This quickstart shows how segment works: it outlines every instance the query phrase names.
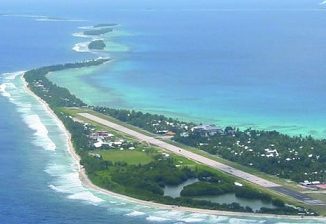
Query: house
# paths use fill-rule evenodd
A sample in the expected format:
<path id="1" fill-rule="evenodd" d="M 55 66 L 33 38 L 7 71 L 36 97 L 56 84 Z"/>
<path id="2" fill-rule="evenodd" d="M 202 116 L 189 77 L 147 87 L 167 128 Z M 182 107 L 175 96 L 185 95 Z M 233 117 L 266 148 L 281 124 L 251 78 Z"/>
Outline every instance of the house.
<path id="1" fill-rule="evenodd" d="M 99 137 L 105 138 L 109 137 L 109 133 L 105 131 L 100 131 L 96 132 L 96 135 Z"/>
<path id="2" fill-rule="evenodd" d="M 215 125 L 200 125 L 192 128 L 191 130 L 193 133 L 201 135 L 202 137 L 206 137 L 213 136 L 218 134 L 222 134 L 224 133 L 223 129 L 218 127 Z"/>
<path id="3" fill-rule="evenodd" d="M 160 130 L 156 132 L 158 133 L 156 134 L 164 135 L 169 132 L 167 131 L 169 130 Z"/>
<path id="4" fill-rule="evenodd" d="M 91 139 L 96 140 L 100 139 L 104 139 L 115 136 L 105 131 L 98 131 L 96 132 L 91 134 L 90 137 Z"/>
<path id="5" fill-rule="evenodd" d="M 99 141 L 99 142 L 94 143 L 94 145 L 97 149 L 98 148 L 102 147 L 103 143 L 104 142 Z"/>

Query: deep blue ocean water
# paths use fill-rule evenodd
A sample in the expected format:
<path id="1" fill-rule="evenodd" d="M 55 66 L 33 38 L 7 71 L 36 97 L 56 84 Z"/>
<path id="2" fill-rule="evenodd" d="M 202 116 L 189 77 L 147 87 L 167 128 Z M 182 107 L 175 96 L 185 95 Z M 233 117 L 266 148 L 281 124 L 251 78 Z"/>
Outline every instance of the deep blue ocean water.
<path id="1" fill-rule="evenodd" d="M 121 80 L 127 88 L 134 88 L 140 104 L 131 105 L 126 95 L 121 101 L 121 106 L 142 107 L 146 101 L 143 97 L 147 91 L 153 91 L 153 103 L 161 95 L 159 104 L 148 106 L 149 110 L 156 110 L 159 106 L 169 102 L 165 101 L 172 97 L 168 92 L 181 96 L 188 93 L 184 82 L 196 89 L 195 83 L 209 86 L 202 77 L 216 70 L 216 61 L 204 60 L 199 56 L 198 43 L 205 50 L 205 59 L 212 58 L 217 48 L 222 50 L 221 62 L 227 56 L 231 57 L 233 52 L 223 52 L 223 44 L 209 45 L 211 38 L 198 34 L 208 32 L 216 27 L 202 25 L 202 16 L 216 18 L 216 8 L 225 6 L 226 2 L 207 1 L 203 3 L 183 1 L 176 1 L 172 4 L 168 4 L 163 1 L 158 2 L 144 1 L 135 3 L 131 1 L 93 1 L 89 4 L 85 1 L 67 3 L 63 1 L 47 3 L 39 1 L 1 1 L 1 13 L 11 14 L 11 16 L 0 16 L 1 37 L 0 46 L 0 83 L 7 88 L 1 92 L 0 102 L 0 223 L 20 224 L 25 223 L 151 223 L 156 222 L 169 223 L 299 223 L 286 220 L 260 219 L 210 216 L 152 209 L 130 203 L 121 199 L 105 196 L 81 186 L 76 171 L 76 165 L 68 153 L 64 133 L 57 123 L 32 96 L 28 95 L 24 89 L 19 75 L 5 73 L 25 70 L 40 66 L 92 58 L 94 55 L 77 53 L 71 50 L 76 41 L 71 35 L 80 26 L 89 25 L 99 22 L 116 22 L 123 24 L 123 29 L 136 35 L 118 38 L 122 43 L 130 47 L 130 52 L 116 52 L 111 55 L 123 60 L 113 63 L 115 77 L 108 77 L 107 72 L 85 78 L 103 90 L 122 87 Z M 38 21 L 29 15 L 55 16 L 70 19 L 84 19 L 88 21 Z M 202 72 L 198 66 L 191 68 L 170 55 L 174 53 L 188 60 L 190 64 L 200 63 L 207 68 Z M 229 1 L 228 6 L 246 8 L 244 1 Z M 167 91 L 156 89 L 158 82 L 175 84 L 167 87 Z M 181 39 L 172 38 L 173 30 L 183 30 Z M 235 18 L 221 16 L 220 19 L 227 18 L 234 24 L 239 23 L 239 27 L 244 26 Z M 278 7 L 287 7 L 296 1 L 281 1 Z M 197 91 L 199 97 L 209 95 L 211 90 Z M 208 12 L 196 17 L 196 13 L 188 12 L 197 9 Z M 193 77 L 189 79 L 179 77 L 181 70 Z M 184 21 L 189 15 L 195 16 L 192 25 Z M 298 7 L 305 8 L 312 1 L 302 1 Z M 260 8 L 259 1 L 247 1 L 253 6 Z M 152 11 L 161 11 L 168 15 L 167 20 L 162 20 L 162 14 Z M 251 49 L 248 45 L 248 51 L 237 57 L 246 58 Z M 234 41 L 223 39 L 236 50 L 237 45 L 233 46 Z M 147 15 L 151 17 L 153 23 L 145 23 Z M 264 7 L 277 7 L 267 1 Z M 234 78 L 224 77 L 223 83 L 228 82 Z M 322 14 L 316 13 L 316 21 L 321 18 Z M 165 73 L 152 74 L 156 69 Z M 144 79 L 149 75 L 154 75 L 154 79 Z M 194 77 L 195 73 L 203 74 L 199 78 Z M 190 52 L 184 50 L 185 45 L 189 46 Z M 224 26 L 220 32 L 229 32 Z M 176 83 L 180 83 L 180 89 L 175 89 Z M 233 39 L 241 39 L 240 35 L 235 35 Z M 136 68 L 141 72 L 130 73 Z M 170 109 L 177 103 L 172 101 Z M 165 28 L 167 33 L 158 32 Z M 166 47 L 173 42 L 173 48 Z M 187 39 L 190 34 L 196 37 Z M 317 8 L 318 3 L 310 7 Z M 162 59 L 166 65 L 158 62 Z M 239 59 L 239 64 L 246 63 Z M 120 70 L 125 67 L 125 74 Z M 132 79 L 127 74 L 135 75 Z M 144 38 L 150 42 L 143 43 Z M 131 60 L 139 57 L 139 61 Z M 112 86 L 107 85 L 112 80 Z M 181 8 L 185 12 L 178 12 Z M 110 71 L 110 67 L 103 70 Z M 143 70 L 148 72 L 142 75 Z M 281 23 L 282 17 L 278 17 Z"/>

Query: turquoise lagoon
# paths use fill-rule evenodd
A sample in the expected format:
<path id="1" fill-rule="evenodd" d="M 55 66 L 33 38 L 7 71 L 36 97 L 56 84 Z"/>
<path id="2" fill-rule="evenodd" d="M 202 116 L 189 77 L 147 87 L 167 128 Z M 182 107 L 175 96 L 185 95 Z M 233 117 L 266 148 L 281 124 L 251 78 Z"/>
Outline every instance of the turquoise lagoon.
<path id="1" fill-rule="evenodd" d="M 280 5 L 278 0 L 273 3 L 261 4 L 256 1 L 249 1 L 247 5 L 234 3 L 242 1 L 230 1 L 234 4 L 223 2 L 215 3 L 207 1 L 211 8 L 191 8 L 195 5 L 178 4 L 175 8 L 167 3 L 163 8 L 127 9 L 112 13 L 116 16 L 120 15 L 121 23 L 113 33 L 100 37 L 106 40 L 107 48 L 105 52 L 83 52 L 79 54 L 99 56 L 110 56 L 113 61 L 100 68 L 59 72 L 49 76 L 53 81 L 65 86 L 88 103 L 94 105 L 103 105 L 116 108 L 124 108 L 164 114 L 186 120 L 209 123 L 215 123 L 222 126 L 231 125 L 243 128 L 249 127 L 279 131 L 293 135 L 311 135 L 318 137 L 326 137 L 326 104 L 324 104 L 326 80 L 324 73 L 326 65 L 323 61 L 326 54 L 324 25 L 325 7 L 316 3 L 286 1 Z M 82 38 L 75 38 L 76 43 L 86 40 Z"/>

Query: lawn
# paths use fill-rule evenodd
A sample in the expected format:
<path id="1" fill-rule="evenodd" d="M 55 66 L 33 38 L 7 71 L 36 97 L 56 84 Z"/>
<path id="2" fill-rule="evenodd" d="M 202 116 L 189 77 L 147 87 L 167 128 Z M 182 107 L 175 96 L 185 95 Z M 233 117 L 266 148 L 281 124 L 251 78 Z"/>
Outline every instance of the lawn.
<path id="1" fill-rule="evenodd" d="M 143 164 L 141 165 L 147 164 L 153 161 L 153 154 L 140 151 L 132 150 L 122 150 L 124 151 L 118 150 L 103 150 L 98 152 L 103 158 L 104 160 L 116 162 L 122 161 L 127 163 L 127 164 L 132 165 Z"/>

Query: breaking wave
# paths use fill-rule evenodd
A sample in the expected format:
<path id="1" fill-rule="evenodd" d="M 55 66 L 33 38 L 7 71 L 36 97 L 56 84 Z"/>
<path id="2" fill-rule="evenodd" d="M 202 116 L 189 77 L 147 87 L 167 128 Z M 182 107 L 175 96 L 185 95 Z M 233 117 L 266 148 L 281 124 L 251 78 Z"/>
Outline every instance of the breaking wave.
<path id="1" fill-rule="evenodd" d="M 88 49 L 88 45 L 92 42 L 90 41 L 88 42 L 82 42 L 75 44 L 73 48 L 72 49 L 77 52 L 81 53 L 82 52 L 91 52 L 89 48 Z"/>
<path id="2" fill-rule="evenodd" d="M 49 150 L 54 151 L 56 148 L 56 146 L 49 136 L 47 127 L 42 123 L 41 119 L 37 113 L 41 108 L 36 106 L 32 108 L 32 104 L 25 100 L 26 96 L 26 93 L 23 86 L 16 86 L 23 83 L 20 79 L 24 72 L 17 72 L 15 73 L 11 73 L 3 74 L 3 82 L 0 86 L 0 89 L 2 96 L 6 97 L 13 103 L 17 106 L 17 111 L 20 113 L 23 120 L 29 128 L 33 130 L 34 134 L 33 141 L 34 145 L 44 148 L 45 150 Z"/>
<path id="3" fill-rule="evenodd" d="M 127 216 L 134 217 L 138 216 L 142 216 L 146 214 L 143 212 L 135 211 L 133 211 L 125 215 Z"/>

